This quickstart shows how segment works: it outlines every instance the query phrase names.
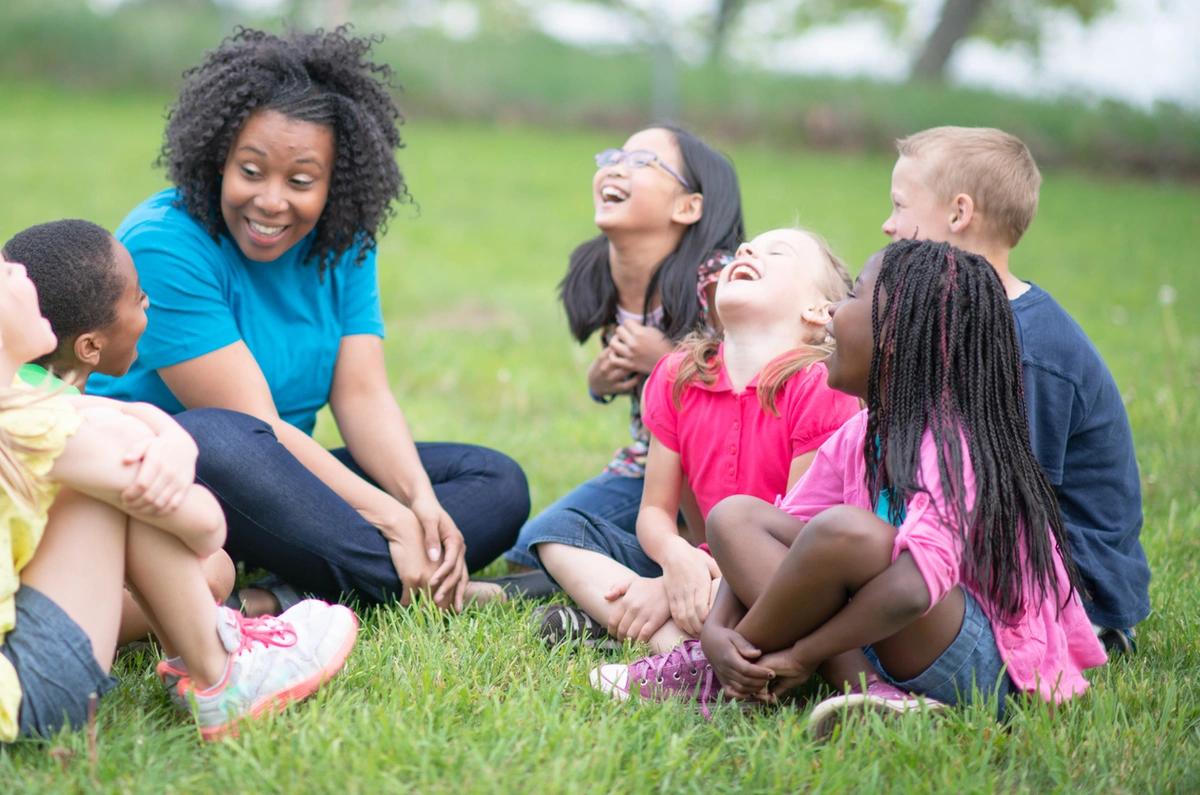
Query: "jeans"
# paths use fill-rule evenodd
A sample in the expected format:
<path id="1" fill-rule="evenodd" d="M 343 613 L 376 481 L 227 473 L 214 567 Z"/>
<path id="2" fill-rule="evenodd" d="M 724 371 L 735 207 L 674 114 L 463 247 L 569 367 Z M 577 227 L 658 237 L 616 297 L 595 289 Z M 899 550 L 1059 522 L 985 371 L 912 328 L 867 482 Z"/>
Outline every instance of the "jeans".
<path id="1" fill-rule="evenodd" d="M 647 555 L 641 546 L 636 535 L 600 517 L 572 508 L 567 508 L 544 514 L 547 520 L 539 525 L 539 532 L 529 538 L 530 550 L 541 566 L 539 544 L 557 543 L 598 553 L 626 567 L 638 576 L 651 578 L 662 576 L 662 570 L 659 564 Z M 554 579 L 547 570 L 547 575 Z"/>
<path id="2" fill-rule="evenodd" d="M 528 568 L 537 568 L 539 563 L 530 550 L 530 540 L 544 536 L 563 520 L 562 511 L 570 509 L 596 517 L 636 538 L 636 521 L 642 496 L 644 480 L 616 475 L 606 472 L 584 482 L 549 506 L 522 527 L 515 544 L 504 556 L 510 563 Z"/>
<path id="3" fill-rule="evenodd" d="M 401 586 L 382 533 L 299 462 L 276 438 L 269 424 L 248 415 L 220 409 L 198 409 L 178 414 L 175 419 L 195 438 L 200 454 L 197 463 L 197 479 L 214 493 L 223 508 L 228 526 L 226 549 L 234 559 L 272 572 L 300 591 L 329 600 L 356 598 L 367 604 L 390 602 L 400 595 Z M 417 451 L 439 501 L 465 537 L 467 567 L 474 572 L 489 563 L 511 545 L 530 508 L 527 480 L 518 464 L 501 453 L 478 446 L 449 443 L 417 443 Z M 331 452 L 360 476 L 367 477 L 344 448 Z"/>

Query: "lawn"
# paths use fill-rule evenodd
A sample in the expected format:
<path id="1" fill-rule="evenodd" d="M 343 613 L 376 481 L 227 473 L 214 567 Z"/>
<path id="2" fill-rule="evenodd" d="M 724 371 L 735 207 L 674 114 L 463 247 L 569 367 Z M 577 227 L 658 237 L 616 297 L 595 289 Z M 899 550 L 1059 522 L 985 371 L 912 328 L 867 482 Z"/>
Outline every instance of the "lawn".
<path id="1" fill-rule="evenodd" d="M 6 791 L 458 792 L 528 790 L 540 792 L 882 790 L 1082 790 L 1134 792 L 1200 790 L 1200 597 L 1196 586 L 1200 559 L 1200 312 L 1196 253 L 1200 248 L 1200 188 L 1047 172 L 1038 219 L 1014 255 L 1013 269 L 1049 289 L 1081 323 L 1115 372 L 1133 423 L 1145 493 L 1145 543 L 1154 571 L 1152 616 L 1140 628 L 1140 654 L 1092 673 L 1093 693 L 1054 715 L 1040 707 L 1021 708 L 1003 730 L 980 709 L 886 726 L 870 720 L 818 747 L 806 739 L 804 706 L 744 714 L 720 708 L 709 723 L 688 705 L 616 705 L 587 688 L 586 673 L 602 657 L 592 652 L 544 648 L 533 634 L 527 605 L 497 605 L 448 619 L 425 609 L 365 611 L 361 640 L 343 675 L 306 705 L 249 726 L 239 739 L 205 746 L 160 694 L 147 652 L 128 655 L 118 665 L 123 685 L 101 705 L 95 762 L 82 733 L 0 751 L 0 776 Z M 614 142 L 612 136 L 515 126 L 451 125 L 414 118 L 399 158 L 419 207 L 401 207 L 381 245 L 380 264 L 392 382 L 418 438 L 481 442 L 510 453 L 527 468 L 536 509 L 600 468 L 626 432 L 622 405 L 596 406 L 586 396 L 583 373 L 593 348 L 572 342 L 554 294 L 571 247 L 591 233 L 590 154 Z M 129 95 L 89 96 L 0 85 L 0 242 L 28 224 L 73 215 L 114 227 L 128 209 L 164 183 L 152 164 L 160 140 L 164 100 Z M 796 222 L 820 232 L 853 264 L 883 244 L 891 160 L 733 146 L 751 233 Z M 331 445 L 337 433 L 325 417 L 317 435 Z"/>

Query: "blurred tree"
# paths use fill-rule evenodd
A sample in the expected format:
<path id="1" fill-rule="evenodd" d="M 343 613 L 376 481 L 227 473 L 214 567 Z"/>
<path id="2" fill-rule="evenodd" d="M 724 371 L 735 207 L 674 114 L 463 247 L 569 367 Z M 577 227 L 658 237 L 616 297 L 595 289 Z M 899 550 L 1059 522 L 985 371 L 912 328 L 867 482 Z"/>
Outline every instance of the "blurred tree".
<path id="1" fill-rule="evenodd" d="M 913 63 L 911 75 L 915 79 L 938 82 L 943 81 L 947 64 L 957 45 L 966 37 L 976 35 L 998 43 L 1021 41 L 1039 47 L 1049 12 L 1069 12 L 1085 24 L 1114 9 L 1114 0 L 944 0 L 938 21 Z"/>
<path id="2" fill-rule="evenodd" d="M 1085 24 L 1114 9 L 1115 0 L 944 0 L 935 27 L 925 39 L 912 65 L 911 76 L 916 79 L 938 82 L 944 81 L 946 67 L 955 49 L 963 39 L 976 36 L 998 43 L 1024 42 L 1036 48 L 1040 45 L 1047 20 L 1055 13 L 1068 12 Z M 795 0 L 790 24 L 778 27 L 780 31 L 794 32 L 814 26 L 834 24 L 852 16 L 865 14 L 881 17 L 888 28 L 898 33 L 907 24 L 913 2 L 906 0 Z M 710 38 L 709 57 L 713 62 L 720 58 L 739 17 L 749 4 L 765 4 L 774 0 L 715 0 Z"/>

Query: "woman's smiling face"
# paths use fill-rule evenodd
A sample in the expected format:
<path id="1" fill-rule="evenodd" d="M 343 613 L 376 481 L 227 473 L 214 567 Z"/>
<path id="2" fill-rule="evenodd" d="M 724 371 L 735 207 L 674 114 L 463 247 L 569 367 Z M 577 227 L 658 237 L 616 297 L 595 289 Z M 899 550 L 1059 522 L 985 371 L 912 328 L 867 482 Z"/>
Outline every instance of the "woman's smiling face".
<path id="1" fill-rule="evenodd" d="M 335 150 L 334 132 L 327 126 L 294 119 L 272 110 L 263 110 L 250 116 L 232 144 L 223 168 L 220 202 L 222 215 L 230 234 L 246 258 L 257 261 L 274 261 L 303 239 L 316 225 L 325 207 L 331 181 Z"/>

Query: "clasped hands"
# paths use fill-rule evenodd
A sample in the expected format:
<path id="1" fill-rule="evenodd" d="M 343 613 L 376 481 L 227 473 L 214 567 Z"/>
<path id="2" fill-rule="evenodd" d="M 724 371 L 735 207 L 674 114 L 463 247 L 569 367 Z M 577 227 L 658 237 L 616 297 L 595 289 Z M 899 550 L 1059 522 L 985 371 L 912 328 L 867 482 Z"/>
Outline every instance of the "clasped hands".
<path id="1" fill-rule="evenodd" d="M 805 682 L 815 672 L 816 664 L 804 660 L 799 645 L 764 654 L 735 630 L 711 622 L 706 624 L 700 635 L 702 648 L 726 694 L 734 698 L 759 700 L 768 703 L 776 703 L 779 697 Z"/>
<path id="2" fill-rule="evenodd" d="M 374 522 L 388 543 L 390 556 L 403 587 L 401 604 L 409 605 L 415 592 L 425 592 L 439 608 L 461 611 L 469 578 L 465 558 L 465 541 L 454 521 L 431 493 L 414 497 L 407 507 L 397 501 L 388 515 Z"/>
<path id="3" fill-rule="evenodd" d="M 606 345 L 588 368 L 588 385 L 592 394 L 599 396 L 629 393 L 635 388 L 643 376 L 651 372 L 659 360 L 673 349 L 672 343 L 660 330 L 652 326 L 647 326 L 635 320 L 629 320 L 618 326 Z"/>

